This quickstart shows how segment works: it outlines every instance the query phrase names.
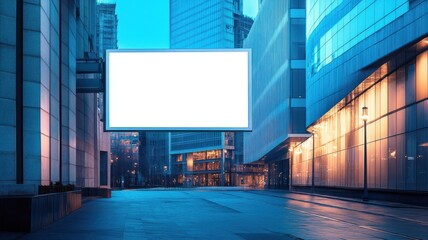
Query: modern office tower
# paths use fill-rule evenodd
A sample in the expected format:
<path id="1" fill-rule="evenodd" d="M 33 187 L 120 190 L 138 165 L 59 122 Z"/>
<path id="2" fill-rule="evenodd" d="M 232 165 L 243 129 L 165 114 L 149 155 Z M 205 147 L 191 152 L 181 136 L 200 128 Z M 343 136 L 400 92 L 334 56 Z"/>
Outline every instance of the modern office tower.
<path id="1" fill-rule="evenodd" d="M 307 79 L 307 109 L 306 128 L 314 135 L 295 149 L 293 159 L 293 185 L 328 189 L 335 188 L 354 190 L 361 196 L 366 182 L 370 199 L 376 196 L 370 192 L 394 194 L 393 200 L 408 199 L 425 201 L 428 190 L 428 127 L 428 77 L 427 73 L 428 55 L 428 1 L 422 0 L 409 1 L 401 0 L 320 1 L 308 1 L 307 10 Z M 418 198 L 412 197 L 411 193 L 421 194 Z"/>
<path id="2" fill-rule="evenodd" d="M 223 0 L 203 1 L 181 0 L 170 0 L 170 47 L 178 49 L 197 48 L 234 48 L 234 13 L 238 12 L 242 14 L 242 0 Z"/>
<path id="3" fill-rule="evenodd" d="M 221 0 L 203 1 L 181 0 L 170 0 L 170 48 L 175 49 L 212 49 L 233 48 L 237 46 L 242 46 L 242 42 L 249 30 L 251 21 L 242 16 L 242 0 Z M 172 180 L 178 184 L 202 186 L 232 185 L 231 176 L 232 165 L 235 160 L 235 146 L 234 142 L 235 132 L 172 132 L 169 137 L 169 150 L 171 161 L 171 167 L 168 171 Z M 220 109 L 212 109 L 212 114 L 222 114 Z M 227 89 L 218 95 L 228 96 Z M 199 114 L 196 108 L 195 112 L 182 114 Z M 182 94 L 192 94 L 191 91 Z"/>
<path id="4" fill-rule="evenodd" d="M 305 82 L 305 1 L 263 1 L 257 17 L 247 38 L 244 42 L 244 48 L 252 48 L 252 53 L 253 111 L 253 132 L 244 133 L 244 159 L 245 163 L 262 162 L 268 164 L 268 178 L 265 186 L 273 188 L 289 188 L 289 152 L 298 143 L 308 136 L 305 127 L 305 106 L 306 101 Z M 263 176 L 259 176 L 256 180 L 259 184 L 264 182 Z"/>
<path id="5" fill-rule="evenodd" d="M 243 43 L 250 31 L 253 23 L 254 21 L 252 18 L 242 14 L 243 13 L 236 13 L 235 11 L 234 16 L 234 48 L 241 48 L 243 47 Z"/>
<path id="6" fill-rule="evenodd" d="M 2 23 L 0 29 L 0 116 L 0 195 L 38 194 L 38 186 L 52 183 L 73 184 L 80 187 L 97 187 L 101 185 L 110 185 L 104 179 L 100 179 L 100 160 L 108 161 L 109 151 L 100 144 L 102 137 L 96 104 L 95 94 L 77 94 L 76 83 L 76 59 L 84 59 L 86 55 L 96 51 L 93 47 L 96 39 L 95 1 L 37 1 L 18 0 L 14 1 L 0 1 L 0 15 Z"/>
<path id="7" fill-rule="evenodd" d="M 98 41 L 97 42 L 98 56 L 105 59 L 105 49 L 118 49 L 118 44 L 117 33 L 118 19 L 116 13 L 116 5 L 115 0 L 97 0 L 97 37 Z"/>

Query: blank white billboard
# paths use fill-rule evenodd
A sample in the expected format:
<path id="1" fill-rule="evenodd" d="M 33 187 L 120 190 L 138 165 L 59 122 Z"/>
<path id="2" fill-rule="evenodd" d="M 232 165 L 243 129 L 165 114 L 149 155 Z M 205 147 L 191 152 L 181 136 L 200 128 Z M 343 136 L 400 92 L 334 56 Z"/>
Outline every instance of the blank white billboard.
<path id="1" fill-rule="evenodd" d="M 144 130 L 167 131 L 185 130 L 196 131 L 252 131 L 251 112 L 251 51 L 247 49 L 217 49 L 215 50 L 167 50 L 151 51 L 129 50 L 108 50 L 106 60 L 106 121 L 105 125 L 107 131 L 127 131 Z"/>

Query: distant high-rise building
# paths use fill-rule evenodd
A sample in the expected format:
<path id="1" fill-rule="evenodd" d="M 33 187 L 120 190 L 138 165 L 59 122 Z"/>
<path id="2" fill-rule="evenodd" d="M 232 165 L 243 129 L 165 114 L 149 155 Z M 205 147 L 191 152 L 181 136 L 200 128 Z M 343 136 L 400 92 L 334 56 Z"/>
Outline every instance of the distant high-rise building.
<path id="1" fill-rule="evenodd" d="M 105 58 L 105 50 L 110 49 L 118 49 L 118 44 L 117 33 L 118 19 L 116 13 L 116 5 L 115 1 L 109 0 L 110 1 L 102 0 L 97 0 L 97 36 L 98 40 L 97 42 L 98 56 Z"/>
<path id="2" fill-rule="evenodd" d="M 191 48 L 195 49 L 200 48 L 232 48 L 235 46 L 234 39 L 234 12 L 242 13 L 242 0 L 218 0 L 204 1 L 182 0 L 170 0 L 170 48 L 183 49 Z"/>
<path id="3" fill-rule="evenodd" d="M 139 168 L 141 172 L 142 176 L 143 184 L 146 186 L 163 186 L 172 184 L 169 178 L 169 174 L 168 174 L 170 166 L 169 162 L 168 139 L 168 133 L 162 132 L 139 132 L 140 145 L 139 154 Z"/>
<path id="4" fill-rule="evenodd" d="M 247 16 L 235 13 L 234 14 L 234 47 L 237 48 L 241 48 L 243 47 L 243 43 L 251 29 L 252 25 L 254 21 L 253 19 Z"/>
<path id="5" fill-rule="evenodd" d="M 262 1 L 257 17 L 247 38 L 244 42 L 244 47 L 252 49 L 253 65 L 252 71 L 253 93 L 253 132 L 244 133 L 244 163 L 262 162 L 268 164 L 268 177 L 266 185 L 270 187 L 281 188 L 289 188 L 289 166 L 290 150 L 297 144 L 308 137 L 305 126 L 305 66 L 306 53 L 305 48 L 305 8 L 304 1 L 289 0 L 285 1 Z M 259 175 L 257 183 L 264 182 Z"/>
<path id="6" fill-rule="evenodd" d="M 242 0 L 221 0 L 203 1 L 181 0 L 170 0 L 170 48 L 175 49 L 219 49 L 241 47 L 243 40 L 251 27 L 252 20 L 242 16 Z M 235 132 L 171 132 L 169 138 L 169 149 L 171 164 L 171 168 L 168 173 L 172 175 L 172 182 L 176 181 L 178 184 L 203 186 L 226 185 L 234 184 L 231 175 L 232 165 L 235 160 Z M 212 109 L 213 114 L 222 114 L 220 109 Z M 182 94 L 191 94 L 191 91 Z M 196 108 L 193 114 L 197 114 Z"/>
<path id="7" fill-rule="evenodd" d="M 111 185 L 116 188 L 131 187 L 141 185 L 141 181 L 139 171 L 139 147 L 140 145 L 138 132 L 110 132 L 111 148 L 111 157 L 112 161 L 111 170 Z"/>

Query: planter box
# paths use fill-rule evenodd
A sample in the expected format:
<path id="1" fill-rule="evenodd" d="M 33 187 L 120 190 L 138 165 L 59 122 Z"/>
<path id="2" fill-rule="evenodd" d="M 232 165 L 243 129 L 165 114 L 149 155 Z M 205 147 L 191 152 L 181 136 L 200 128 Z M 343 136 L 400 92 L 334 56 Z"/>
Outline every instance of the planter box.
<path id="1" fill-rule="evenodd" d="M 78 209 L 81 207 L 81 191 L 71 191 L 69 192 L 55 193 L 42 195 L 28 196 L 0 196 L 0 231 L 6 231 L 29 232 L 34 231 L 52 223 Z"/>
<path id="2" fill-rule="evenodd" d="M 81 189 L 82 193 L 82 196 L 85 197 L 98 197 L 107 198 L 111 198 L 111 188 L 83 188 Z"/>

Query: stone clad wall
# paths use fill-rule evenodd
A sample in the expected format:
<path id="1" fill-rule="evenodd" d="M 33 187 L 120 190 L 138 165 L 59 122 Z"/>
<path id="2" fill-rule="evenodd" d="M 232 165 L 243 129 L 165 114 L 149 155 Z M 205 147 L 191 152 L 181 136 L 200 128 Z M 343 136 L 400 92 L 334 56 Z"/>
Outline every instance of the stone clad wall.
<path id="1" fill-rule="evenodd" d="M 16 182 L 16 162 L 15 158 L 16 140 L 16 113 L 15 109 L 16 105 L 16 81 L 15 83 L 16 75 L 16 28 L 14 27 L 16 24 L 16 0 L 10 1 L 0 1 L 0 85 L 0 130 L 1 134 L 0 139 L 0 182 L 6 184 L 12 184 Z"/>
<path id="2" fill-rule="evenodd" d="M 99 183 L 100 127 L 96 94 L 76 94 L 76 58 L 85 58 L 85 52 L 92 52 L 96 54 L 96 1 L 16 0 L 14 1 L 0 1 L 0 161 L 0 195 L 37 194 L 37 187 L 30 187 L 58 182 L 69 184 L 82 183 L 81 186 L 99 187 Z M 19 166 L 21 153 L 23 157 L 23 184 L 20 183 Z M 102 151 L 109 151 L 109 145 L 103 144 Z M 22 83 L 22 94 L 17 91 Z M 18 117 L 22 110 L 22 123 Z M 16 103 L 22 100 L 22 106 Z M 81 123 L 75 121 L 81 118 Z M 20 129 L 22 129 L 22 141 L 21 138 Z M 18 20 L 22 19 L 22 25 Z M 76 174 L 77 169 L 81 170 Z"/>

